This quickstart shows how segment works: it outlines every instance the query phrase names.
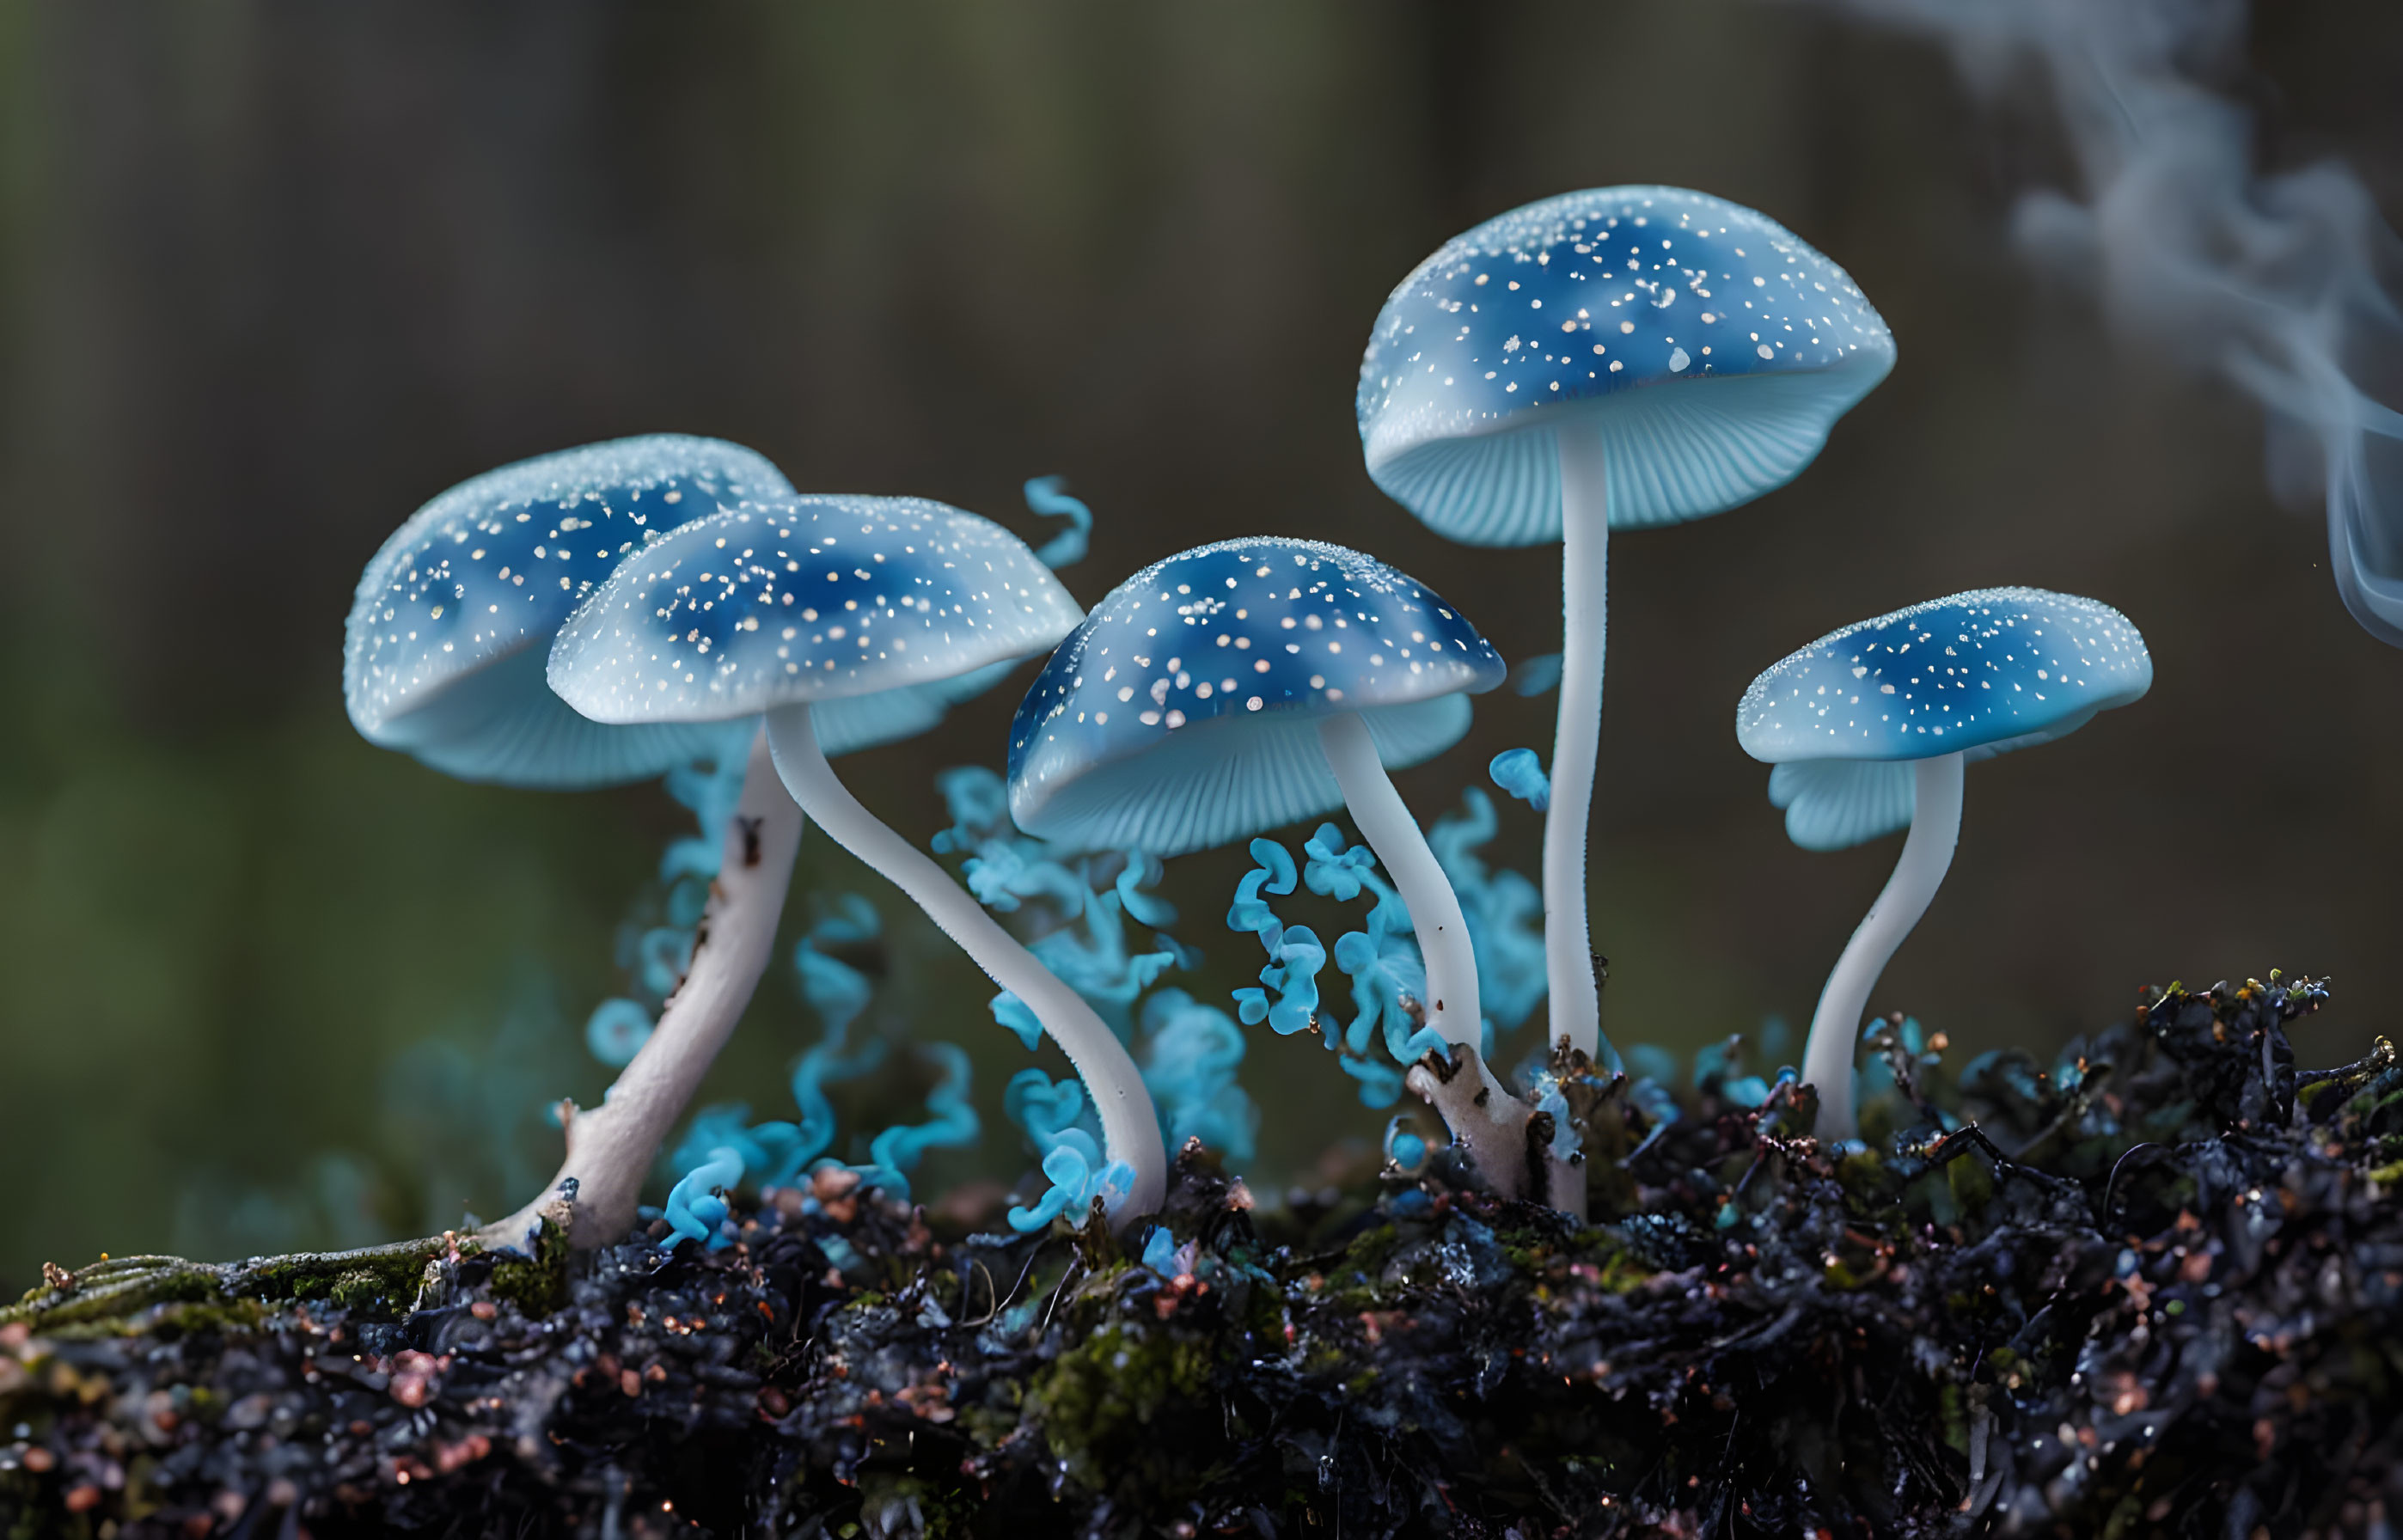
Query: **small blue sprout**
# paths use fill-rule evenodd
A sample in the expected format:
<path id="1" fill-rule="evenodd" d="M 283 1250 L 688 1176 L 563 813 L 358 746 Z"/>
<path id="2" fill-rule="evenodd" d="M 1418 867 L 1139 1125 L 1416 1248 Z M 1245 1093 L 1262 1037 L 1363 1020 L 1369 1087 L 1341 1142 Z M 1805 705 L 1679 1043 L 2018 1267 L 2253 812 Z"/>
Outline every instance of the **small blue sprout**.
<path id="1" fill-rule="evenodd" d="M 1329 956 L 1313 930 L 1284 925 L 1263 895 L 1287 895 L 1299 886 L 1340 902 L 1372 901 L 1364 929 L 1339 937 L 1332 958 L 1353 983 L 1354 1019 L 1327 1026 L 1325 1046 L 1341 1055 L 1341 1067 L 1358 1081 L 1361 1099 L 1368 1106 L 1390 1106 L 1402 1090 L 1403 1067 L 1445 1046 L 1440 1034 L 1422 1025 L 1408 1003 L 1424 998 L 1426 984 L 1409 911 L 1366 846 L 1348 846 L 1337 825 L 1323 822 L 1303 846 L 1307 864 L 1298 868 L 1285 846 L 1262 838 L 1251 843 L 1256 867 L 1241 881 L 1228 916 L 1229 927 L 1257 934 L 1271 959 L 1259 977 L 1266 987 L 1234 991 L 1242 1020 L 1289 1034 L 1312 1024 L 1321 1005 L 1315 977 Z M 1374 1056 L 1380 1044 L 1391 1061 Z"/>
<path id="2" fill-rule="evenodd" d="M 1163 1276 L 1172 1276 L 1175 1266 L 1177 1244 L 1172 1232 L 1164 1225 L 1154 1228 L 1146 1242 L 1142 1255 L 1142 1266 Z"/>
<path id="3" fill-rule="evenodd" d="M 1082 1085 L 1073 1077 L 1054 1083 L 1040 1070 L 1027 1069 L 1015 1075 L 1005 1091 L 1005 1111 L 1028 1135 L 1041 1154 L 1041 1168 L 1050 1186 L 1033 1207 L 1012 1206 L 1005 1217 L 1021 1234 L 1044 1228 L 1062 1214 L 1073 1210 L 1080 1220 L 1093 1200 L 1110 1191 L 1124 1192 L 1132 1180 L 1132 1172 L 1123 1161 L 1101 1163 L 1100 1142 L 1088 1123 Z"/>
<path id="4" fill-rule="evenodd" d="M 1284 927 L 1261 894 L 1291 895 L 1299 883 L 1299 873 L 1289 851 L 1277 842 L 1261 837 L 1251 840 L 1248 851 L 1257 866 L 1242 879 L 1226 921 L 1229 930 L 1257 934 L 1265 949 L 1273 954 Z"/>
<path id="5" fill-rule="evenodd" d="M 586 1022 L 585 1043 L 595 1059 L 610 1068 L 621 1068 L 631 1061 L 651 1035 L 655 1026 L 650 1012 L 637 1001 L 619 997 L 603 1001 Z"/>
<path id="6" fill-rule="evenodd" d="M 1534 812 L 1547 812 L 1549 804 L 1549 782 L 1534 750 L 1521 747 L 1507 750 L 1494 756 L 1489 765 L 1489 773 L 1495 784 L 1511 796 L 1527 803 Z"/>
<path id="7" fill-rule="evenodd" d="M 1037 559 L 1055 571 L 1083 560 L 1087 553 L 1093 517 L 1086 503 L 1064 493 L 1064 479 L 1055 474 L 1031 479 L 1023 484 L 1023 496 L 1031 511 L 1040 516 L 1070 520 L 1070 526 L 1035 549 Z"/>
<path id="8" fill-rule="evenodd" d="M 670 1193 L 664 1214 L 672 1229 L 660 1242 L 661 1250 L 672 1250 L 684 1240 L 702 1241 L 713 1251 L 730 1242 L 720 1229 L 729 1211 L 720 1192 L 732 1189 L 742 1180 L 745 1167 L 742 1154 L 730 1145 L 712 1148 L 705 1159 L 679 1180 Z"/>
<path id="9" fill-rule="evenodd" d="M 1257 837 L 1248 846 L 1257 867 L 1243 878 L 1227 918 L 1229 929 L 1255 933 L 1271 959 L 1257 976 L 1265 988 L 1243 988 L 1233 992 L 1240 1018 L 1246 1026 L 1265 1021 L 1278 1034 L 1289 1035 L 1314 1024 L 1319 1000 L 1315 978 L 1327 962 L 1327 950 L 1309 927 L 1285 927 L 1261 895 L 1291 895 L 1300 876 L 1289 851 L 1274 840 Z M 1278 998 L 1271 1001 L 1267 991 L 1275 990 Z"/>
<path id="10" fill-rule="evenodd" d="M 1411 1119 L 1406 1116 L 1396 1116 L 1388 1121 L 1383 1141 L 1383 1151 L 1393 1169 L 1401 1175 L 1415 1176 L 1423 1170 L 1430 1151 L 1427 1141 L 1416 1131 Z"/>
<path id="11" fill-rule="evenodd" d="M 1557 688 L 1562 675 L 1563 655 L 1559 653 L 1546 653 L 1524 658 L 1510 670 L 1509 686 L 1517 695 L 1530 698 Z"/>

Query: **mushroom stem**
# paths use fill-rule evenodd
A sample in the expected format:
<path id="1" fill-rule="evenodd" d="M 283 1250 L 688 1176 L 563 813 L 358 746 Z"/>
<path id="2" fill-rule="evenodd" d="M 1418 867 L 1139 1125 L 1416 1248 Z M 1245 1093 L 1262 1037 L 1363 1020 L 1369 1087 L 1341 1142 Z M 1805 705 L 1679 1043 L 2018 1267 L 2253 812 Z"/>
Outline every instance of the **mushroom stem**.
<path id="1" fill-rule="evenodd" d="M 666 1003 L 652 1034 L 608 1090 L 602 1105 L 585 1111 L 565 1108 L 566 1156 L 542 1198 L 480 1233 L 490 1246 L 521 1246 L 546 1213 L 553 1214 L 561 1186 L 573 1178 L 576 1186 L 566 1214 L 570 1243 L 588 1250 L 621 1240 L 634 1220 L 639 1192 L 660 1147 L 741 1017 L 770 961 L 803 827 L 801 812 L 779 784 L 764 730 L 754 734 L 738 803 L 724 830 L 720 860 L 687 972 Z"/>
<path id="2" fill-rule="evenodd" d="M 1598 993 L 1588 915 L 1587 845 L 1604 693 L 1607 575 L 1608 504 L 1605 448 L 1595 423 L 1570 417 L 1556 432 L 1563 521 L 1563 652 L 1543 856 L 1549 1034 L 1609 1069 L 1619 1068 L 1619 1057 L 1600 1036 Z"/>
<path id="3" fill-rule="evenodd" d="M 1322 751 L 1363 839 L 1385 867 L 1411 917 L 1426 973 L 1426 1022 L 1449 1042 L 1477 1047 L 1481 1040 L 1481 1009 L 1474 954 L 1461 905 L 1420 828 L 1388 777 L 1365 719 L 1358 713 L 1347 712 L 1319 719 L 1318 733 Z"/>
<path id="4" fill-rule="evenodd" d="M 1913 817 L 1903 851 L 1891 877 L 1851 938 L 1827 981 L 1813 1017 L 1806 1047 L 1801 1078 L 1818 1090 L 1819 1107 L 1815 1131 L 1821 1140 L 1853 1139 L 1859 1134 L 1853 1094 L 1854 1052 L 1868 998 L 1890 958 L 1926 909 L 1949 868 L 1956 845 L 1962 811 L 1964 756 L 1959 752 L 1916 762 Z"/>
<path id="5" fill-rule="evenodd" d="M 934 860 L 870 813 L 836 777 L 820 749 L 807 702 L 774 709 L 767 716 L 767 739 L 787 791 L 827 835 L 898 886 L 995 982 L 1020 998 L 1065 1053 L 1100 1115 L 1106 1160 L 1122 1161 L 1134 1172 L 1132 1187 L 1111 1214 L 1120 1227 L 1157 1210 L 1165 1191 L 1166 1158 L 1152 1102 L 1128 1049 L 1087 1004 L 1006 931 Z"/>

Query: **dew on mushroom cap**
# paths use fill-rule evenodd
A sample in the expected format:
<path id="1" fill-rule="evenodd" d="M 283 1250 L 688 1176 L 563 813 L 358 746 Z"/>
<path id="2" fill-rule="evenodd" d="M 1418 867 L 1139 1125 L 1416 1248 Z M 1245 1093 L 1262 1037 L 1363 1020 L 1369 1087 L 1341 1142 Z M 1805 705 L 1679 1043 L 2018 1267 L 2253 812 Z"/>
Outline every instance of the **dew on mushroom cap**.
<path id="1" fill-rule="evenodd" d="M 1467 695 L 1494 687 L 1507 673 L 1499 656 L 1454 609 L 1416 581 L 1356 551 L 1318 542 L 1257 536 L 1216 543 L 1156 562 L 1109 594 L 1053 657 L 1022 702 L 1011 729 L 1009 777 L 1012 816 L 1028 831 L 1078 849 L 1137 846 L 1163 856 L 1207 847 L 1340 807 L 1343 798 L 1317 746 L 1316 718 L 1354 711 L 1364 716 L 1386 765 L 1415 764 L 1456 742 L 1469 724 Z"/>
<path id="2" fill-rule="evenodd" d="M 349 715 L 362 735 L 457 777 L 564 788 L 646 778 L 726 748 L 725 733 L 660 728 L 607 732 L 562 706 L 543 683 L 547 649 L 561 624 L 622 561 L 682 524 L 756 496 L 789 494 L 787 482 L 768 460 L 740 446 L 707 438 L 660 435 L 605 442 L 528 460 L 471 479 L 427 503 L 385 542 L 360 579 L 346 634 L 343 686 Z"/>
<path id="3" fill-rule="evenodd" d="M 1677 521 L 1731 507 L 1791 479 L 1817 453 L 1831 424 L 1891 369 L 1896 350 L 1883 321 L 1843 270 L 1766 215 L 1706 194 L 1666 187 L 1620 187 L 1569 193 L 1507 212 L 1449 242 L 1397 284 L 1381 312 L 1361 367 L 1354 408 L 1368 470 L 1379 485 L 1438 532 L 1467 543 L 1518 546 L 1561 537 L 1561 482 L 1549 431 L 1568 415 L 1591 416 L 1605 437 L 1611 527 L 1621 529 Z M 1710 382 L 1708 393 L 1658 387 Z"/>

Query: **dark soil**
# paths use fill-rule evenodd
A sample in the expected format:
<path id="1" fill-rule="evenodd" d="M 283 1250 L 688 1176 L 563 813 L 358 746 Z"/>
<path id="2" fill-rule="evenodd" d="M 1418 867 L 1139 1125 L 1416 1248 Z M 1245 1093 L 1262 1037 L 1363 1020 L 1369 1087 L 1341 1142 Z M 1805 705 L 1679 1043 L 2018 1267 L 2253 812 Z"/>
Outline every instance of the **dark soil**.
<path id="1" fill-rule="evenodd" d="M 2049 1075 L 2022 1056 L 1989 1057 L 1961 1073 L 1887 1043 L 1909 1090 L 1872 1106 L 1872 1153 L 1832 1158 L 1785 1086 L 1757 1110 L 1684 1090 L 1675 1120 L 1654 1124 L 1614 1085 L 1589 1106 L 1593 1226 L 1463 1189 L 1438 1170 L 1269 1214 L 1188 1151 L 1165 1220 L 1189 1250 L 1152 1269 L 1100 1231 L 954 1237 L 835 1182 L 770 1196 L 729 1250 L 662 1255 L 641 1239 L 582 1258 L 500 1259 L 433 1242 L 340 1258 L 286 1258 L 210 1269 L 146 1257 L 56 1276 L 0 1325 L 0 1534 L 29 1535 L 2386 1535 L 2403 1492 L 2403 1075 L 2390 1047 L 2342 1071 L 2297 1074 L 2286 1034 L 2323 992 L 2272 983 L 2162 994 Z"/>

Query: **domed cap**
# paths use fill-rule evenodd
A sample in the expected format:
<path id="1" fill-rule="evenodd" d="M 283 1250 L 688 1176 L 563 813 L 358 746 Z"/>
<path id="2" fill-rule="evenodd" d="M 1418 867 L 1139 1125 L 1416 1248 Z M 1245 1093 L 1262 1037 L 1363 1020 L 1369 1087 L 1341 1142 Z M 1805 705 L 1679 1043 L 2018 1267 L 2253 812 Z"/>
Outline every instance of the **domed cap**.
<path id="1" fill-rule="evenodd" d="M 1494 687 L 1507 672 L 1498 654 L 1465 619 L 1419 582 L 1354 549 L 1305 540 L 1264 537 L 1220 542 L 1158 562 L 1111 592 L 1052 658 L 1017 712 L 1007 761 L 1011 815 L 1025 831 L 1077 849 L 1138 848 L 1163 856 L 1202 849 L 1338 809 L 1344 801 L 1317 742 L 1316 718 L 1352 711 L 1363 715 L 1385 764 L 1415 764 L 1447 748 L 1465 732 L 1471 713 L 1465 696 Z"/>
<path id="2" fill-rule="evenodd" d="M 1958 751 L 1973 761 L 2064 737 L 2103 710 L 2131 703 L 2149 690 L 2153 668 L 2143 637 L 2120 612 L 2096 601 L 2033 588 L 1982 590 L 1926 603 L 1839 631 L 1771 666 L 1754 681 L 1738 707 L 1737 736 L 1746 754 L 1778 766 L 1771 782 L 1771 800 L 1787 811 L 1788 836 L 1806 849 L 1842 848 L 1908 825 L 1914 803 L 1910 762 Z"/>
<path id="3" fill-rule="evenodd" d="M 930 726 L 966 687 L 991 685 L 990 666 L 1048 649 L 1076 624 L 1079 608 L 1025 544 L 989 520 L 940 503 L 916 498 L 825 494 L 761 502 L 687 526 L 630 560 L 562 630 L 550 656 L 550 687 L 580 713 L 604 723 L 699 723 L 747 717 L 776 707 L 811 701 L 822 748 L 830 755 Z"/>
<path id="4" fill-rule="evenodd" d="M 713 439 L 666 435 L 614 440 L 531 459 L 471 479 L 427 503 L 388 540 L 363 574 L 347 624 L 343 686 L 350 718 L 363 736 L 460 778 L 567 788 L 646 778 L 722 747 L 725 734 L 676 728 L 608 732 L 566 708 L 543 682 L 549 646 L 559 627 L 627 555 L 675 527 L 749 497 L 789 494 L 790 487 L 770 461 L 740 446 Z"/>
<path id="5" fill-rule="evenodd" d="M 1883 321 L 1843 271 L 1771 218 L 1713 196 L 1665 187 L 1620 187 L 1564 194 L 1504 214 L 1451 241 L 1410 273 L 1385 302 L 1363 361 L 1355 408 L 1368 473 L 1381 488 L 1440 534 L 1467 543 L 1507 546 L 1559 539 L 1563 521 L 1554 429 L 1570 414 L 1585 415 L 1604 438 L 1611 527 L 1642 527 L 1707 516 L 1751 500 L 1792 479 L 1817 454 L 1835 421 L 1890 371 L 1896 348 Z"/>

